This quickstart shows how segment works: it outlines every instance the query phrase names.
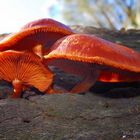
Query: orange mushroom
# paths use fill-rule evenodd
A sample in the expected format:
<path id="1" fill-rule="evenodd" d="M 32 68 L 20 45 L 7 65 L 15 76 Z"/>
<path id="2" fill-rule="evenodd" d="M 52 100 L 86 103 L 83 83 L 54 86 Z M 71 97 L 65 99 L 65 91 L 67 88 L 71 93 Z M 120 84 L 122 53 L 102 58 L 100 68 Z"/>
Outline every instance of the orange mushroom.
<path id="1" fill-rule="evenodd" d="M 41 20 L 31 22 L 23 27 L 19 32 L 12 34 L 8 36 L 4 39 L 0 41 L 0 51 L 10 50 L 27 51 L 32 51 L 36 54 L 42 58 L 43 58 L 44 51 L 46 55 L 49 49 L 52 45 L 57 40 L 67 35 L 73 34 L 73 32 L 66 26 L 54 20 L 48 20 L 43 19 Z"/>
<path id="2" fill-rule="evenodd" d="M 45 68 L 41 62 L 40 58 L 39 57 L 32 54 L 33 53 L 28 53 L 13 51 L 6 51 L 4 52 L 0 52 L 0 78 L 1 80 L 5 80 L 12 83 L 14 90 L 14 92 L 12 96 L 13 98 L 20 97 L 20 95 L 21 91 L 25 89 L 30 87 L 34 87 L 38 89 L 39 91 L 44 92 L 52 92 L 51 86 L 53 78 L 53 74 L 51 73 L 49 69 Z"/>
<path id="3" fill-rule="evenodd" d="M 131 49 L 124 46 L 113 43 L 100 38 L 95 36 L 80 34 L 75 34 L 61 39 L 56 42 L 51 49 L 50 53 L 48 55 L 44 56 L 47 65 L 53 65 L 58 67 L 66 72 L 78 75 L 79 76 L 83 77 L 83 81 L 82 81 L 74 87 L 71 91 L 73 93 L 85 92 L 86 91 L 97 81 L 108 82 L 123 82 L 140 81 L 140 53 L 137 52 Z"/>

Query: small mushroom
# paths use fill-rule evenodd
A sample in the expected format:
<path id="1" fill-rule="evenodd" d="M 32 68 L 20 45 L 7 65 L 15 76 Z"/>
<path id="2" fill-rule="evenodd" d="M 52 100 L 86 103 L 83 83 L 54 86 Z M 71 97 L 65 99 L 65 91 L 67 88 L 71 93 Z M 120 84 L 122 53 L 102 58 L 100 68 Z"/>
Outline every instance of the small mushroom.
<path id="1" fill-rule="evenodd" d="M 123 82 L 140 81 L 140 53 L 137 52 L 127 47 L 113 43 L 95 36 L 80 34 L 75 34 L 63 38 L 58 40 L 51 48 L 51 50 L 49 54 L 44 56 L 46 65 L 56 66 L 68 73 L 75 74 L 79 76 L 83 77 L 83 81 L 82 81 L 74 87 L 71 91 L 73 93 L 78 93 L 87 91 L 96 81 L 107 82 Z"/>
<path id="2" fill-rule="evenodd" d="M 51 86 L 53 78 L 53 74 L 51 73 L 49 69 L 45 68 L 41 61 L 39 57 L 32 54 L 33 53 L 28 53 L 13 51 L 7 51 L 3 52 L 0 52 L 0 78 L 1 80 L 5 80 L 12 83 L 14 89 L 14 93 L 12 95 L 13 98 L 21 97 L 20 96 L 21 91 L 27 89 L 25 88 L 34 87 L 38 89 L 38 90 L 42 92 L 46 92 L 51 90 Z"/>
<path id="3" fill-rule="evenodd" d="M 10 50 L 25 51 L 32 51 L 36 54 L 42 58 L 43 58 L 44 51 L 46 55 L 49 49 L 52 45 L 55 42 L 59 39 L 67 35 L 73 34 L 73 32 L 66 26 L 61 26 L 64 24 L 59 23 L 56 21 L 49 19 L 44 19 L 40 20 L 31 22 L 23 27 L 19 32 L 12 34 L 8 36 L 4 39 L 0 41 L 0 51 Z"/>

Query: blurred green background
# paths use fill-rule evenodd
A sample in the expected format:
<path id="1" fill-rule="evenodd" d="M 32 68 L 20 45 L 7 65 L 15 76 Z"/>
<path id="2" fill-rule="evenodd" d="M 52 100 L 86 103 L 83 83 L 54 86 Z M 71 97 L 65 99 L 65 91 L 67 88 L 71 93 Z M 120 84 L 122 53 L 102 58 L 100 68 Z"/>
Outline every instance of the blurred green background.
<path id="1" fill-rule="evenodd" d="M 94 26 L 103 27 L 113 29 L 118 29 L 123 27 L 128 28 L 139 28 L 140 26 L 140 0 L 75 0 L 72 1 L 68 0 L 61 0 L 63 1 L 63 5 L 65 5 L 64 9 L 62 10 L 62 14 L 64 18 L 68 23 L 75 24 L 91 25 Z"/>
<path id="2" fill-rule="evenodd" d="M 121 29 L 122 27 L 127 28 L 140 28 L 140 0 L 0 0 L 0 16 L 1 20 L 0 25 L 0 33 L 9 32 L 13 32 L 17 30 L 25 24 L 30 21 L 41 18 L 53 18 L 65 24 L 72 25 L 86 25 L 84 26 L 90 25 L 88 26 L 102 27 L 112 29 Z"/>

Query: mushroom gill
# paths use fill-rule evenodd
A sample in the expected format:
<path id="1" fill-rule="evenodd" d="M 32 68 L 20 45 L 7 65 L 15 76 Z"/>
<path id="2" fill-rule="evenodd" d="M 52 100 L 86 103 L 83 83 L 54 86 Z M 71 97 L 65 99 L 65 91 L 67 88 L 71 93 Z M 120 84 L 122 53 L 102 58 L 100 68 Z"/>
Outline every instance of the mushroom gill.
<path id="1" fill-rule="evenodd" d="M 6 51 L 4 52 L 0 52 L 0 79 L 5 80 L 12 83 L 14 90 L 12 97 L 20 97 L 20 95 L 21 91 L 25 89 L 30 87 L 34 87 L 38 89 L 39 91 L 44 92 L 48 89 L 50 89 L 50 87 L 52 83 L 53 75 L 50 71 L 49 69 L 45 68 L 41 62 L 40 58 L 31 53 L 27 53 L 14 51 Z"/>

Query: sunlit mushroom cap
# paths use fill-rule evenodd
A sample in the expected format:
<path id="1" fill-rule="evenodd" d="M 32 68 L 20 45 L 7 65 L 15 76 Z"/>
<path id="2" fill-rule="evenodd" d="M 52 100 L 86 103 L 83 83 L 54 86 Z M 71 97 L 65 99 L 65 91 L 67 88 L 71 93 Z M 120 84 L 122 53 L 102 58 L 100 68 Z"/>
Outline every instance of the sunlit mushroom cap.
<path id="1" fill-rule="evenodd" d="M 72 60 L 77 61 L 93 63 L 96 63 L 100 65 L 105 65 L 130 71 L 139 72 L 140 72 L 140 53 L 137 52 L 131 49 L 121 45 L 116 44 L 94 36 L 86 35 L 74 34 L 76 35 L 71 35 L 67 37 L 61 39 L 56 42 L 52 48 L 51 51 L 46 58 L 51 58 L 51 59 L 55 58 L 56 59 L 63 58 Z"/>
<path id="2" fill-rule="evenodd" d="M 16 50 L 20 51 L 31 50 L 38 45 L 42 45 L 43 47 L 47 49 L 57 40 L 67 35 L 73 34 L 72 33 L 66 30 L 64 30 L 60 28 L 44 26 L 34 26 L 34 27 L 26 29 L 27 30 L 22 30 L 16 33 L 10 35 L 6 37 L 2 40 L 0 42 L 0 51 L 11 50 Z"/>
<path id="3" fill-rule="evenodd" d="M 21 29 L 22 30 L 29 28 L 31 28 L 37 26 L 48 26 L 58 28 L 63 28 L 61 29 L 66 30 L 70 32 L 73 32 L 69 27 L 64 24 L 53 19 L 47 18 L 42 18 L 44 19 L 40 19 L 32 21 L 23 26 Z"/>
<path id="4" fill-rule="evenodd" d="M 53 61 L 61 59 L 66 59 L 71 60 L 76 62 L 77 61 L 84 63 L 89 63 L 89 65 L 91 66 L 90 64 L 97 64 L 95 65 L 100 66 L 105 70 L 101 71 L 101 74 L 102 72 L 100 79 L 108 81 L 110 81 L 105 78 L 107 78 L 115 81 L 118 77 L 119 75 L 123 82 L 124 77 L 124 80 L 131 79 L 135 80 L 133 77 L 140 80 L 140 57 L 140 53 L 137 52 L 131 49 L 124 46 L 113 43 L 97 37 L 95 36 L 80 34 L 75 34 L 63 38 L 59 40 L 55 43 L 51 49 L 50 53 L 44 57 L 49 61 Z M 131 72 L 132 76 L 129 74 L 128 78 L 123 76 L 123 71 L 126 72 Z M 122 74 L 118 72 L 120 72 L 121 70 Z M 114 73 L 112 75 L 112 72 L 116 72 Z M 138 77 L 137 73 L 139 73 Z M 110 79 L 113 78 L 114 76 L 114 79 Z"/>
<path id="5" fill-rule="evenodd" d="M 43 92 L 49 87 L 52 82 L 53 75 L 48 69 L 43 66 L 40 59 L 36 56 L 31 53 L 27 53 L 14 51 L 6 51 L 4 52 L 0 52 L 0 79 L 2 79 L 11 82 L 15 80 L 17 80 L 21 81 L 24 86 L 32 86 Z"/>

